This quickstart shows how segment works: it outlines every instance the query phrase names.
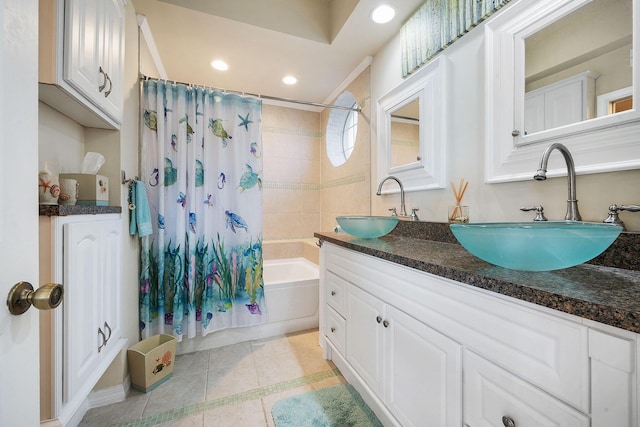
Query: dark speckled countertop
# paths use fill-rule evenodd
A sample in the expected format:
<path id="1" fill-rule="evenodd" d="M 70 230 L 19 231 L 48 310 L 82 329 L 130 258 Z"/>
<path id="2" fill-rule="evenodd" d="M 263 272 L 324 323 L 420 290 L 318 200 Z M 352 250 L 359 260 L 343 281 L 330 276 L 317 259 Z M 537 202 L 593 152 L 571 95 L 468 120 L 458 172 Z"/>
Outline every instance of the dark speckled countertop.
<path id="1" fill-rule="evenodd" d="M 623 233 L 609 250 L 591 262 L 566 269 L 546 272 L 531 272 L 511 270 L 489 264 L 472 255 L 459 245 L 450 232 L 447 224 L 431 223 L 409 224 L 402 220 L 394 231 L 388 235 L 377 239 L 359 239 L 344 233 L 315 233 L 315 237 L 342 247 L 473 286 L 567 313 L 631 331 L 640 333 L 640 255 L 637 250 L 640 245 L 640 233 Z"/>

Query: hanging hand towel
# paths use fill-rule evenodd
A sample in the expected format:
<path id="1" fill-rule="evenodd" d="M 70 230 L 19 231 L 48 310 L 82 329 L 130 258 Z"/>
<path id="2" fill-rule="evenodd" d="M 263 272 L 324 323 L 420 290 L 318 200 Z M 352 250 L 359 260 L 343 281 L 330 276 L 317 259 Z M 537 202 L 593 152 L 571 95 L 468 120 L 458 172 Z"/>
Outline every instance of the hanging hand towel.
<path id="1" fill-rule="evenodd" d="M 146 191 L 145 184 L 141 181 L 137 181 L 133 184 L 132 193 L 132 200 L 135 205 L 131 215 L 130 232 L 133 235 L 137 233 L 140 238 L 152 234 L 152 229 L 151 216 Z"/>

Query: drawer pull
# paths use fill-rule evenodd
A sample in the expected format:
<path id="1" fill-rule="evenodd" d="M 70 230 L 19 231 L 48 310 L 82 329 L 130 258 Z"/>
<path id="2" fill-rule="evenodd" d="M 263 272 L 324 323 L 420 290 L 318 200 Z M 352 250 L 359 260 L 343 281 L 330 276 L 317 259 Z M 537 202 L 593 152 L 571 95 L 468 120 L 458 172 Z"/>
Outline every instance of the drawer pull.
<path id="1" fill-rule="evenodd" d="M 331 296 L 335 296 L 336 294 L 336 292 L 335 291 L 331 291 Z"/>
<path id="2" fill-rule="evenodd" d="M 503 416 L 502 418 L 502 422 L 504 426 L 505 427 L 516 427 L 516 425 L 515 421 L 511 418 L 507 416 Z"/>
<path id="3" fill-rule="evenodd" d="M 383 322 L 382 321 L 382 320 L 381 316 L 377 316 L 376 318 L 376 322 L 379 323 Z"/>
<path id="4" fill-rule="evenodd" d="M 336 329 L 335 327 L 331 327 L 330 329 L 332 333 L 335 333 Z"/>
<path id="5" fill-rule="evenodd" d="M 388 320 L 384 320 L 382 323 L 385 328 L 387 328 L 389 325 L 390 324 Z"/>

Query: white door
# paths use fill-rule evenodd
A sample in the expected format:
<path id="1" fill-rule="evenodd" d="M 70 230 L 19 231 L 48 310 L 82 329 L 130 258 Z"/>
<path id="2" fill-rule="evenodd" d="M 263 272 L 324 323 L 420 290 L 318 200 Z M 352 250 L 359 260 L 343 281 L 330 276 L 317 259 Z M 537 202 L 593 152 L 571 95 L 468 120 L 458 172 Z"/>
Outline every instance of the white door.
<path id="1" fill-rule="evenodd" d="M 38 133 L 37 54 L 38 20 L 38 0 L 0 0 L 0 243 L 0 333 L 0 426 L 37 426 L 39 422 L 39 327 L 37 310 L 32 308 L 19 317 L 10 314 L 5 303 L 9 291 L 18 281 L 27 281 L 38 287 L 38 217 L 37 184 L 38 156 L 37 145 Z"/>

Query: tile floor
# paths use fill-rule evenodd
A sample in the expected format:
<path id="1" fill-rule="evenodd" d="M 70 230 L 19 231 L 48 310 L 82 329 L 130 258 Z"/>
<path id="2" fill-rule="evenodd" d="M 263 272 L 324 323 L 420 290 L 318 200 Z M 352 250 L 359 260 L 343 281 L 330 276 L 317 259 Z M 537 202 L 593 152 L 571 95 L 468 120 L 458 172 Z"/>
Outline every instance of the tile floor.
<path id="1" fill-rule="evenodd" d="M 145 426 L 180 427 L 246 427 L 274 426 L 271 411 L 272 405 L 280 399 L 329 386 L 346 382 L 332 363 L 323 359 L 321 349 L 318 344 L 318 330 L 313 330 L 273 338 L 242 343 L 221 348 L 176 356 L 173 377 L 150 392 L 145 394 L 132 389 L 124 402 L 92 409 L 85 414 L 80 426 L 87 427 L 124 426 L 141 427 Z"/>

